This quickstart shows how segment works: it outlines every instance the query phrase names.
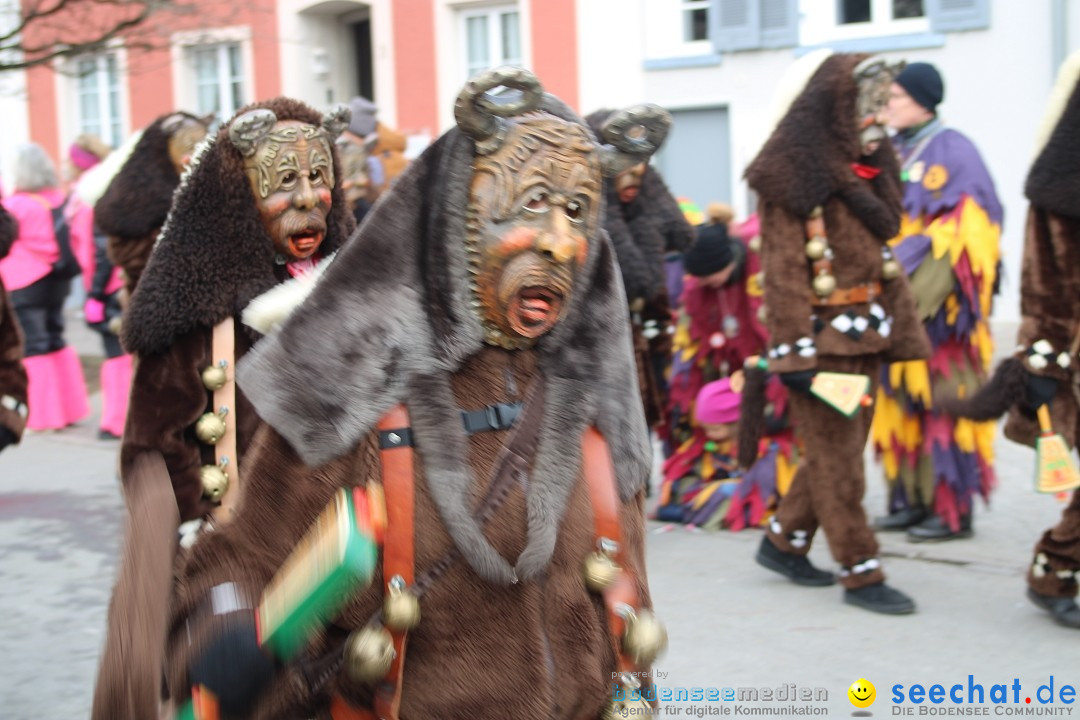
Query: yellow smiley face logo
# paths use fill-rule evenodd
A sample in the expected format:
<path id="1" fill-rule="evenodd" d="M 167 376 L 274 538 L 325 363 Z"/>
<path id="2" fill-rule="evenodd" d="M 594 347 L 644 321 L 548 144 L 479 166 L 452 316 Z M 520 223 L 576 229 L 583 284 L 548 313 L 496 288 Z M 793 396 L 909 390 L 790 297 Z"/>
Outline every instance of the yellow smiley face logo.
<path id="1" fill-rule="evenodd" d="M 876 690 L 873 684 L 861 677 L 848 688 L 848 696 L 851 703 L 858 708 L 866 708 L 873 704 L 876 698 Z"/>

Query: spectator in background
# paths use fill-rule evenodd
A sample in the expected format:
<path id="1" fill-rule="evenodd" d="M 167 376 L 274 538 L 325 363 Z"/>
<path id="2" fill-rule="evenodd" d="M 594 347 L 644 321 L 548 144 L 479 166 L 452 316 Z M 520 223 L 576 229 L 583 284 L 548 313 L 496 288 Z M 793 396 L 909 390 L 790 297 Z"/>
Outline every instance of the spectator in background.
<path id="1" fill-rule="evenodd" d="M 25 336 L 25 366 L 28 377 L 28 429 L 39 430 L 64 428 L 87 416 L 89 411 L 85 384 L 78 355 L 64 341 L 63 305 L 79 267 L 70 246 L 69 229 L 64 214 L 66 199 L 60 188 L 54 165 L 40 145 L 29 143 L 17 148 L 14 178 L 14 193 L 2 202 L 18 224 L 18 232 L 7 257 L 0 261 L 0 279 L 11 294 L 12 303 Z"/>
<path id="2" fill-rule="evenodd" d="M 69 148 L 70 164 L 79 174 L 67 205 L 67 217 L 71 229 L 72 245 L 82 269 L 83 287 L 86 293 L 84 317 L 88 325 L 101 335 L 105 359 L 100 369 L 102 408 L 98 434 L 100 439 L 117 439 L 123 434 L 132 370 L 131 356 L 123 351 L 117 334 L 122 312 L 120 297 L 124 284 L 121 268 L 113 265 L 107 255 L 107 236 L 98 229 L 94 221 L 94 205 L 103 193 L 119 166 L 111 169 L 100 164 L 109 155 L 109 147 L 93 136 L 81 135 Z"/>

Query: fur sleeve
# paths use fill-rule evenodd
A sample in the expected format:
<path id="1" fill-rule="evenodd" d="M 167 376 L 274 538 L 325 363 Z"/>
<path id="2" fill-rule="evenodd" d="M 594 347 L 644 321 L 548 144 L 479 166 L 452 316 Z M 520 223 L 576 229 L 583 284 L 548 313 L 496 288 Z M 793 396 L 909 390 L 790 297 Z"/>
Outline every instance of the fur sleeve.
<path id="1" fill-rule="evenodd" d="M 27 376 L 22 363 L 23 341 L 10 300 L 0 283 L 0 425 L 11 431 L 18 440 L 21 436 L 25 426 L 27 392 Z"/>
<path id="2" fill-rule="evenodd" d="M 789 212 L 772 203 L 764 203 L 761 212 L 762 259 L 764 275 L 766 315 L 769 334 L 774 347 L 785 344 L 792 349 L 799 338 L 813 338 L 810 297 L 811 292 L 804 245 L 804 230 L 802 222 Z M 774 372 L 786 372 L 808 370 L 816 367 L 816 356 L 804 357 L 791 350 L 785 356 L 769 360 L 769 369 Z"/>
<path id="3" fill-rule="evenodd" d="M 121 449 L 121 473 L 125 486 L 137 476 L 131 471 L 139 455 L 156 452 L 161 454 L 169 471 L 182 521 L 202 517 L 210 508 L 202 498 L 200 471 L 202 464 L 202 446 L 194 435 L 193 425 L 208 408 L 208 393 L 201 380 L 201 370 L 210 364 L 210 330 L 197 330 L 182 338 L 164 353 L 139 356 L 133 379 L 127 421 Z"/>
<path id="4" fill-rule="evenodd" d="M 1050 214 L 1033 206 L 1028 215 L 1023 256 L 1021 287 L 1021 323 L 1018 339 L 1020 345 L 1028 347 L 1040 340 L 1047 340 L 1055 353 L 1069 352 L 1078 330 L 1075 312 L 1080 302 L 1080 226 L 1080 220 Z M 1044 369 L 1028 368 L 1038 374 L 1058 374 L 1064 380 L 1066 372 L 1055 363 L 1051 363 Z"/>

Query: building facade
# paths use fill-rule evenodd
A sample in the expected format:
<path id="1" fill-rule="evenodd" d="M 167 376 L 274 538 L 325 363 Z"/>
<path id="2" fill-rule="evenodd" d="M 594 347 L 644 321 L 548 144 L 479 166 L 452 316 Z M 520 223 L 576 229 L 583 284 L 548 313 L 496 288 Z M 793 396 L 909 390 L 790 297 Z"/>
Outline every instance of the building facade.
<path id="1" fill-rule="evenodd" d="M 946 99 L 940 109 L 945 121 L 970 136 L 983 153 L 1006 207 L 1004 296 L 998 316 L 1015 317 L 1024 208 L 1022 189 L 1035 133 L 1058 63 L 1080 44 L 1080 8 L 1074 0 L 532 0 L 244 0 L 195 0 L 200 11 L 170 17 L 155 50 L 128 49 L 121 40 L 105 51 L 1 78 L 0 109 L 27 119 L 11 123 L 2 141 L 6 147 L 26 137 L 42 144 L 55 158 L 79 132 L 94 132 L 113 144 L 172 108 L 224 118 L 249 101 L 284 93 L 320 106 L 362 94 L 380 106 L 380 119 L 411 136 L 413 153 L 453 123 L 453 98 L 465 79 L 482 68 L 507 63 L 532 67 L 547 87 L 582 113 L 646 101 L 666 106 L 675 115 L 676 127 L 656 161 L 675 193 L 703 204 L 716 199 L 732 203 L 741 217 L 754 208 L 742 175 L 773 124 L 771 106 L 776 83 L 792 60 L 818 47 L 880 53 L 889 58 L 935 63 L 946 77 Z"/>

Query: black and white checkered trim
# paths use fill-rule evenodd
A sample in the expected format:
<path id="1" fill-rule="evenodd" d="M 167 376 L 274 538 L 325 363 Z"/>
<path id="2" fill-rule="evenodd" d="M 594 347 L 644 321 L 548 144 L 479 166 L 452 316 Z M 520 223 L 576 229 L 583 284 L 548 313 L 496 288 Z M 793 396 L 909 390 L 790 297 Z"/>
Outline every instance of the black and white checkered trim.
<path id="1" fill-rule="evenodd" d="M 842 567 L 839 573 L 841 577 L 847 577 L 853 575 L 868 573 L 880 568 L 881 564 L 878 558 L 874 557 L 857 564 L 850 567 Z"/>
<path id="2" fill-rule="evenodd" d="M 1062 570 L 1054 571 L 1044 553 L 1038 553 L 1035 558 L 1032 565 L 1032 575 L 1036 578 L 1042 578 L 1050 575 L 1054 575 L 1059 579 L 1065 582 L 1071 582 L 1075 583 L 1080 582 L 1080 571 Z"/>
<path id="3" fill-rule="evenodd" d="M 1071 365 L 1071 356 L 1066 352 L 1057 352 L 1051 343 L 1045 339 L 1040 339 L 1027 348 L 1020 347 L 1019 351 L 1026 351 L 1028 366 L 1037 371 L 1044 370 L 1052 364 L 1056 364 L 1066 371 Z"/>
<path id="4" fill-rule="evenodd" d="M 3 395 L 0 399 L 0 406 L 10 411 L 16 412 L 24 421 L 28 414 L 28 408 L 26 404 L 19 401 L 14 397 L 9 395 Z"/>
<path id="5" fill-rule="evenodd" d="M 867 314 L 865 315 L 849 311 L 841 314 L 832 319 L 829 323 L 835 330 L 858 342 L 868 330 L 874 330 L 882 337 L 888 337 L 891 332 L 891 326 L 892 320 L 878 303 L 871 303 Z"/>
<path id="6" fill-rule="evenodd" d="M 769 359 L 778 360 L 794 353 L 800 357 L 807 358 L 816 356 L 816 345 L 812 338 L 805 336 L 796 340 L 794 344 L 785 343 L 781 343 L 769 350 L 768 355 Z"/>
<path id="7" fill-rule="evenodd" d="M 786 537 L 793 548 L 800 549 L 807 546 L 809 539 L 809 535 L 807 531 L 803 530 L 796 530 L 791 533 L 784 534 L 781 526 L 777 520 L 774 518 L 770 520 L 770 530 L 777 535 Z"/>

